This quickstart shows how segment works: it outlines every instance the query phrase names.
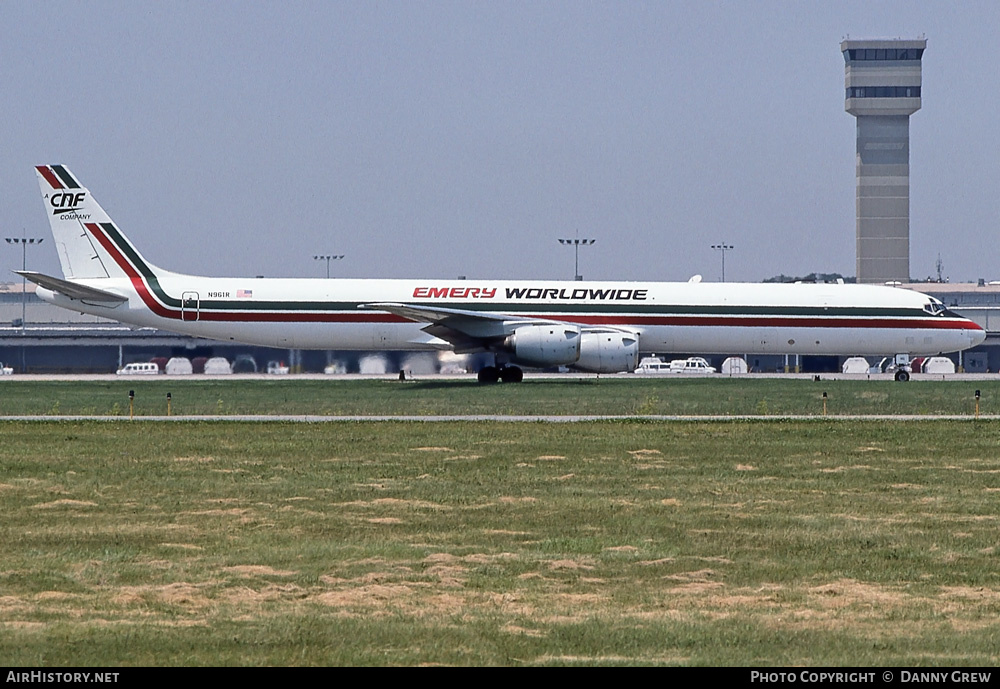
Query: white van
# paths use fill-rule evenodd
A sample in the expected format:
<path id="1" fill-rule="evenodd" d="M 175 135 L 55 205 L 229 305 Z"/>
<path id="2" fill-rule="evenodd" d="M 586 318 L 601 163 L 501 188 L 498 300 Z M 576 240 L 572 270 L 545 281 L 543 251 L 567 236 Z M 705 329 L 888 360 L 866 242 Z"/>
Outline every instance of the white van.
<path id="1" fill-rule="evenodd" d="M 670 364 L 655 356 L 643 357 L 640 362 L 634 373 L 647 375 L 666 374 L 670 374 Z"/>
<path id="2" fill-rule="evenodd" d="M 117 371 L 117 375 L 154 375 L 159 374 L 159 368 L 157 364 L 153 363 L 146 363 L 139 362 L 127 364 L 122 368 Z"/>
<path id="3" fill-rule="evenodd" d="M 670 372 L 681 374 L 712 374 L 716 373 L 716 369 L 710 366 L 704 358 L 700 357 L 692 357 L 682 360 L 674 360 L 670 362 Z"/>

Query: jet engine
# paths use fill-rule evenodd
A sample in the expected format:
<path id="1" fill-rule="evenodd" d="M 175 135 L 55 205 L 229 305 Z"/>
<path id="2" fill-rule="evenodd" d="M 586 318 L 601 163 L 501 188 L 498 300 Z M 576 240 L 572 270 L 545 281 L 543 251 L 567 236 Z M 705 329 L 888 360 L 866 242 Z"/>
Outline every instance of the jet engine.
<path id="1" fill-rule="evenodd" d="M 528 365 L 543 367 L 574 364 L 580 358 L 581 348 L 581 332 L 578 326 L 558 324 L 551 325 L 533 325 L 519 327 L 504 340 L 504 349 L 512 353 L 515 361 Z"/>
<path id="2" fill-rule="evenodd" d="M 584 371 L 598 373 L 632 372 L 637 368 L 639 359 L 639 347 L 638 338 L 635 334 L 618 332 L 597 332 L 595 333 L 583 333 L 581 340 L 581 346 L 580 357 L 573 367 Z"/>

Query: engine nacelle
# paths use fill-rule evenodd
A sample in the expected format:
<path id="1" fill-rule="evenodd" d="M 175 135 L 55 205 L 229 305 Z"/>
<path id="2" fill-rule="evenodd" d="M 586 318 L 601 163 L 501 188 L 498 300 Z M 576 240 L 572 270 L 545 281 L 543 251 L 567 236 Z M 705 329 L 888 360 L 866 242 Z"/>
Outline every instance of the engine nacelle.
<path id="1" fill-rule="evenodd" d="M 630 333 L 608 332 L 584 333 L 581 339 L 581 349 L 580 356 L 574 367 L 588 372 L 601 373 L 632 372 L 637 368 L 639 360 L 639 345 L 637 336 Z"/>
<path id="2" fill-rule="evenodd" d="M 580 358 L 581 348 L 581 334 L 579 326 L 556 324 L 551 325 L 534 325 L 518 327 L 504 342 L 504 349 L 512 353 L 515 363 L 542 367 L 574 364 Z"/>

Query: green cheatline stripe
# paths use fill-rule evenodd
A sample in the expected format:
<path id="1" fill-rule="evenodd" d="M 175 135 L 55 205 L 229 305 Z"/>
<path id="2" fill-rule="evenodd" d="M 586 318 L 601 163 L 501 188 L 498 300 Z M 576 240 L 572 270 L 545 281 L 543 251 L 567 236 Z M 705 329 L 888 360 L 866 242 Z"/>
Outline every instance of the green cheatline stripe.
<path id="1" fill-rule="evenodd" d="M 399 302 L 423 306 L 503 313 L 514 315 L 551 312 L 574 314 L 607 314 L 662 316 L 676 315 L 840 317 L 930 317 L 923 309 L 911 308 L 758 306 L 733 306 L 649 304 L 630 302 L 604 304 L 598 303 L 584 304 L 568 302 L 554 303 L 519 302 L 491 303 L 465 302 L 430 302 L 410 299 Z M 210 311 L 236 310 L 241 311 L 357 311 L 360 302 L 274 301 L 250 300 L 200 300 L 199 309 Z M 181 300 L 166 293 L 160 285 L 158 278 L 112 223 L 102 223 L 101 226 L 146 280 L 150 288 L 166 306 L 181 308 Z"/>
<path id="2" fill-rule="evenodd" d="M 176 308 L 181 308 L 181 300 L 167 294 L 159 284 L 159 280 L 150 268 L 113 224 L 109 222 L 100 224 L 112 241 L 145 279 L 151 289 L 165 305 Z"/>
<path id="3" fill-rule="evenodd" d="M 279 311 L 290 310 L 327 311 L 341 310 L 346 311 L 357 311 L 359 302 L 286 302 L 249 300 L 234 301 L 210 300 L 200 300 L 199 310 L 222 311 L 229 310 L 252 311 Z M 167 306 L 180 309 L 182 305 L 181 299 L 170 295 L 161 286 L 158 278 L 149 266 L 116 228 L 113 223 L 101 223 L 101 227 L 105 230 L 113 242 L 133 265 L 147 283 L 151 291 Z"/>
<path id="4" fill-rule="evenodd" d="M 76 189 L 80 188 L 76 182 L 64 167 L 60 165 L 54 165 L 50 167 L 60 178 L 67 187 L 67 188 Z"/>

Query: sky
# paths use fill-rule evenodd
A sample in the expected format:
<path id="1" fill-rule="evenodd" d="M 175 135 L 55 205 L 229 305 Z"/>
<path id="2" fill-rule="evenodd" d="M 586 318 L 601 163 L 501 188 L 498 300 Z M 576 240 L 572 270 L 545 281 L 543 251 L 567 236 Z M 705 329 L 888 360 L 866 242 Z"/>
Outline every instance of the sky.
<path id="1" fill-rule="evenodd" d="M 150 262 L 177 272 L 225 276 L 324 277 L 327 265 L 314 255 L 344 254 L 330 266 L 332 276 L 381 278 L 572 279 L 575 253 L 558 238 L 596 239 L 579 250 L 580 272 L 589 280 L 720 280 L 724 244 L 726 281 L 759 281 L 778 274 L 855 273 L 855 119 L 844 111 L 843 38 L 926 37 L 922 82 L 923 108 L 910 118 L 911 278 L 942 274 L 953 282 L 1000 279 L 1000 138 L 996 129 L 1000 110 L 1000 3 L 986 2 L 749 2 L 419 1 L 85 2 L 1 0 L 0 5 L 0 235 L 48 238 L 27 250 L 28 269 L 60 274 L 33 168 L 40 164 L 66 164 Z M 20 248 L 0 242 L 0 282 L 22 263 Z"/>

